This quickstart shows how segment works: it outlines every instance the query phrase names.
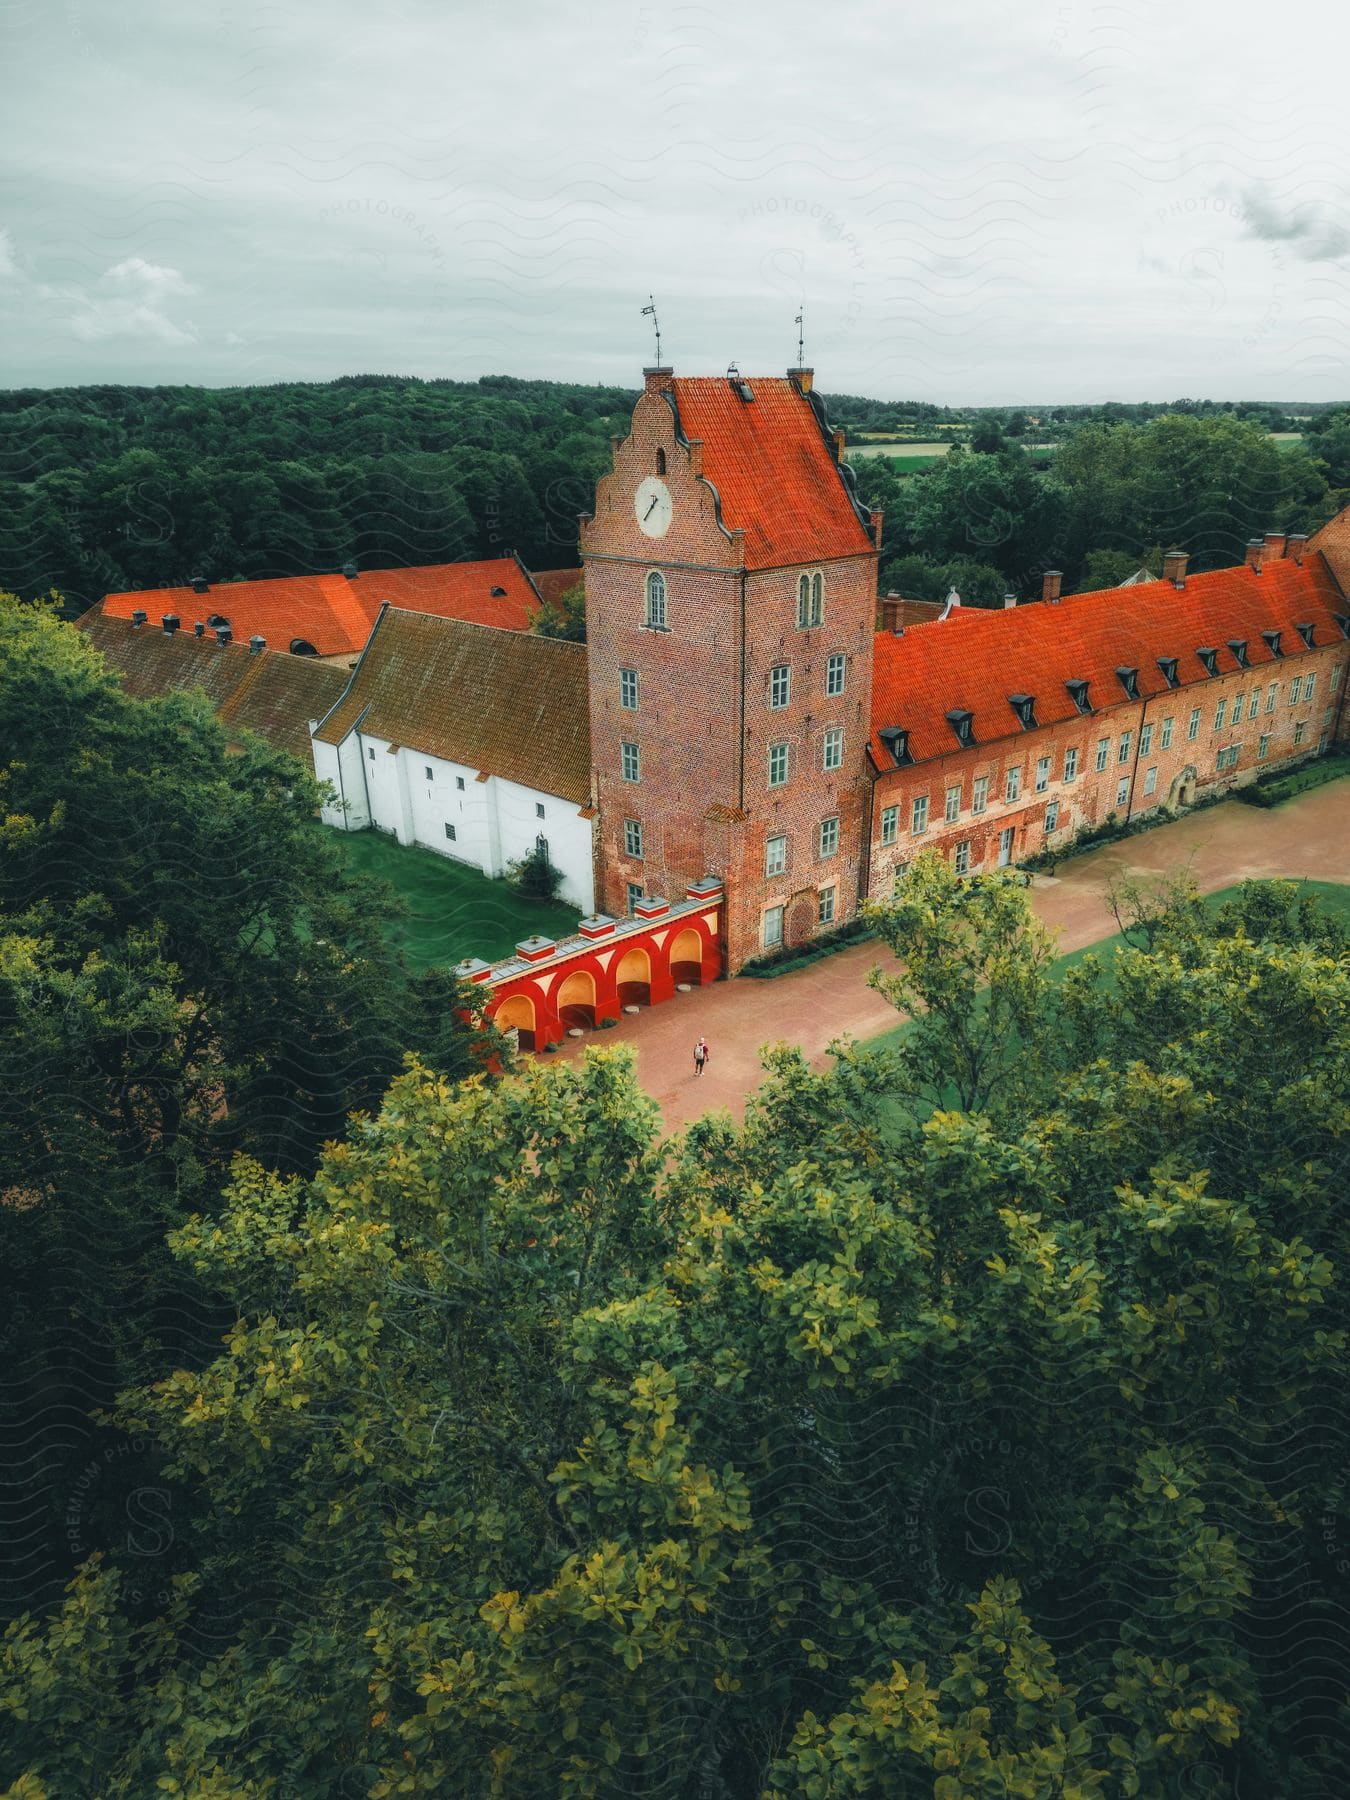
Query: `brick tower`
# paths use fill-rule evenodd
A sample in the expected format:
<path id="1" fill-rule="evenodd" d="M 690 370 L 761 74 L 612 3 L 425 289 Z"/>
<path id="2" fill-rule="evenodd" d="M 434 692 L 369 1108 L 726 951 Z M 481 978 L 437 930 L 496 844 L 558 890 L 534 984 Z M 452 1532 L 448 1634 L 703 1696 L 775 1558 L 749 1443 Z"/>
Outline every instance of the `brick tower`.
<path id="1" fill-rule="evenodd" d="M 726 882 L 728 970 L 780 942 L 798 943 L 853 916 L 865 882 L 869 782 L 867 756 L 880 517 L 861 508 L 840 457 L 842 434 L 830 435 L 808 370 L 791 370 L 786 379 L 675 378 L 669 368 L 648 369 L 628 437 L 614 442 L 613 470 L 598 483 L 595 514 L 583 522 L 592 747 L 599 811 L 597 889 L 603 909 L 622 916 L 638 894 L 680 896 L 687 881 L 712 873 Z"/>

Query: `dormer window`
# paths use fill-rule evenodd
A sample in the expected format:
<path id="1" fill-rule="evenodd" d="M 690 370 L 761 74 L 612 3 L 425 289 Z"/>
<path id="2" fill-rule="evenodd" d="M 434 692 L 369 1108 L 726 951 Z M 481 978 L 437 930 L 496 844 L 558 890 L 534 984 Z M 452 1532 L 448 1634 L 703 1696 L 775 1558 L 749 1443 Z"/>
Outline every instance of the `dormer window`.
<path id="1" fill-rule="evenodd" d="M 1127 698 L 1131 700 L 1139 699 L 1138 684 L 1138 667 L 1126 667 L 1122 666 L 1115 669 L 1115 673 Z"/>
<path id="2" fill-rule="evenodd" d="M 666 454 L 663 447 L 658 447 L 656 453 L 656 474 L 663 477 L 667 471 Z"/>
<path id="3" fill-rule="evenodd" d="M 1089 689 L 1090 683 L 1086 680 L 1076 679 L 1066 681 L 1065 686 L 1073 701 L 1078 712 L 1083 715 L 1091 714 L 1093 710 L 1089 698 Z"/>
<path id="4" fill-rule="evenodd" d="M 969 710 L 953 709 L 946 712 L 945 716 L 957 739 L 958 744 L 963 748 L 973 746 L 975 742 L 973 730 L 973 715 Z"/>
<path id="5" fill-rule="evenodd" d="M 1249 667 L 1248 648 L 1246 640 L 1228 640 L 1228 647 L 1233 655 L 1238 667 L 1243 668 Z"/>
<path id="6" fill-rule="evenodd" d="M 1273 658 L 1281 658 L 1284 653 L 1281 647 L 1281 631 L 1277 629 L 1268 629 L 1262 631 L 1262 636 Z"/>
<path id="7" fill-rule="evenodd" d="M 1213 647 L 1197 647 L 1196 654 L 1209 676 L 1215 676 L 1217 672 L 1217 649 Z"/>
<path id="8" fill-rule="evenodd" d="M 1169 688 L 1174 689 L 1180 685 L 1177 673 L 1178 659 L 1171 657 L 1157 659 L 1157 664 Z"/>
<path id="9" fill-rule="evenodd" d="M 1299 623 L 1296 628 L 1305 646 L 1310 649 L 1315 647 L 1314 638 L 1314 625 L 1310 623 Z"/>
<path id="10" fill-rule="evenodd" d="M 913 761 L 908 745 L 908 731 L 901 728 L 889 727 L 880 729 L 878 734 L 897 767 L 909 764 Z"/>
<path id="11" fill-rule="evenodd" d="M 495 585 L 490 589 L 491 597 L 505 597 L 507 591 L 503 586 Z"/>
<path id="12" fill-rule="evenodd" d="M 1015 713 L 1023 730 L 1035 729 L 1037 725 L 1034 709 L 1034 697 L 1026 694 L 1009 695 L 1009 702 Z"/>
<path id="13" fill-rule="evenodd" d="M 297 638 L 290 641 L 290 653 L 299 656 L 317 656 L 317 651 L 313 644 L 303 639 Z"/>
<path id="14" fill-rule="evenodd" d="M 1342 614 L 1337 614 L 1335 617 L 1337 625 L 1341 632 L 1343 638 L 1350 639 L 1350 615 Z"/>

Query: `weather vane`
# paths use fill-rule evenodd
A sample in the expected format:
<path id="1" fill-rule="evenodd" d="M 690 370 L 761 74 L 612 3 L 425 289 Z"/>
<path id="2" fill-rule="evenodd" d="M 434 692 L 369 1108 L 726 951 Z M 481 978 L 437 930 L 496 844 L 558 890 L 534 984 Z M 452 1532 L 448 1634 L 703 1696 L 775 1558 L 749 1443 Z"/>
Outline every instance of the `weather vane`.
<path id="1" fill-rule="evenodd" d="M 661 348 L 659 322 L 654 301 L 654 296 L 649 293 L 649 304 L 642 308 L 642 316 L 651 315 L 653 319 L 653 328 L 655 333 L 656 363 L 660 367 L 661 359 Z"/>
<path id="2" fill-rule="evenodd" d="M 798 367 L 799 371 L 803 368 L 804 358 L 804 303 L 801 303 L 801 308 L 795 318 L 795 322 L 798 327 Z"/>

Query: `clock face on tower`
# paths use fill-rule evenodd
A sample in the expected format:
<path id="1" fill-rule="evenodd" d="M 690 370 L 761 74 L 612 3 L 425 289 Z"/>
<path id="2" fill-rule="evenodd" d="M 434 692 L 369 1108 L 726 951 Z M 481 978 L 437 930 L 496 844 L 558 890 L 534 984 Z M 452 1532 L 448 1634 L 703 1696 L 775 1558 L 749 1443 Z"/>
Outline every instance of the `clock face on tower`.
<path id="1" fill-rule="evenodd" d="M 637 487 L 634 498 L 634 510 L 636 519 L 644 533 L 653 539 L 663 537 L 670 527 L 673 511 L 672 497 L 665 483 L 657 477 L 647 477 Z"/>

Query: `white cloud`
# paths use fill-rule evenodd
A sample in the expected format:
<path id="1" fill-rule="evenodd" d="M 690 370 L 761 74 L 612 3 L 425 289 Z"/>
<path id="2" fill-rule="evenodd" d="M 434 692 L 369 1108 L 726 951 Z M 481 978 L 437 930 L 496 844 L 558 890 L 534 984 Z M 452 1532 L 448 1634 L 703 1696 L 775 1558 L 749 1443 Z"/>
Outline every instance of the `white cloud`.
<path id="1" fill-rule="evenodd" d="M 176 347 L 196 343 L 198 334 L 192 323 L 179 323 L 170 317 L 165 307 L 173 299 L 196 292 L 179 270 L 134 255 L 111 267 L 100 278 L 93 293 L 72 295 L 76 309 L 68 320 L 73 337 L 87 344 L 122 340 Z"/>
<path id="2" fill-rule="evenodd" d="M 20 275 L 15 257 L 12 236 L 6 228 L 0 228 L 0 280 L 15 279 Z"/>
<path id="3" fill-rule="evenodd" d="M 152 294 L 165 297 L 190 294 L 195 291 L 179 270 L 150 262 L 139 256 L 132 256 L 109 269 L 101 278 L 100 285 L 147 295 Z"/>

